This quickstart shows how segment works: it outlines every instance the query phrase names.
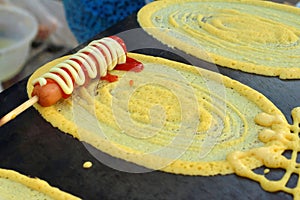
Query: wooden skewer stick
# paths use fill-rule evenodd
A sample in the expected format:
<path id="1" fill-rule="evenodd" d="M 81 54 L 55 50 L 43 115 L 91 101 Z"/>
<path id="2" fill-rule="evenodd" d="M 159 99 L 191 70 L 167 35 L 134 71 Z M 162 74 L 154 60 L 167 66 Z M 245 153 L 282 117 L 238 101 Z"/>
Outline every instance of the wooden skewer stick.
<path id="1" fill-rule="evenodd" d="M 0 120 L 0 127 L 7 123 L 8 122 L 12 120 L 21 113 L 30 107 L 37 102 L 38 102 L 39 99 L 38 96 L 33 96 L 33 97 L 29 99 L 14 109 L 8 113 L 3 117 Z"/>

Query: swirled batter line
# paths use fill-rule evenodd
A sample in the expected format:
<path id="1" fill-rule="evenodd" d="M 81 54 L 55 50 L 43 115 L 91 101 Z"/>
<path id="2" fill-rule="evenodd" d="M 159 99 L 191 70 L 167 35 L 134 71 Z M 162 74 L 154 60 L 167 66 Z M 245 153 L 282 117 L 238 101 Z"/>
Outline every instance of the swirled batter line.
<path id="1" fill-rule="evenodd" d="M 218 136 L 218 140 L 219 146 L 224 146 L 225 148 L 230 144 L 232 145 L 244 141 L 248 130 L 248 124 L 245 118 L 234 105 L 231 105 L 229 101 L 224 101 L 224 97 L 221 97 L 217 94 L 195 84 L 191 84 L 191 87 L 198 90 L 196 92 L 205 99 L 215 99 L 215 101 L 210 102 L 199 97 L 198 98 L 198 104 L 203 104 L 205 109 L 209 108 L 208 113 L 212 113 L 214 119 L 218 119 L 219 124 L 215 124 L 211 129 L 206 131 L 201 135 L 195 138 L 200 141 L 205 139 L 207 133 L 213 135 Z M 155 133 L 155 137 L 148 138 L 147 144 L 157 145 L 162 147 L 170 142 L 178 134 L 178 130 L 180 125 L 178 119 L 175 121 L 166 121 L 164 127 L 151 126 L 146 128 L 145 125 L 149 123 L 148 119 L 143 118 L 139 119 L 138 117 L 142 117 L 145 113 L 144 110 L 148 110 L 153 106 L 146 97 L 144 99 L 140 97 L 148 94 L 142 93 L 139 97 L 138 101 L 134 101 L 130 104 L 135 108 L 139 108 L 139 110 L 133 110 L 131 111 L 127 110 L 128 105 L 127 103 L 128 99 L 125 98 L 122 93 L 123 98 L 119 98 L 118 105 L 121 108 L 117 110 L 118 115 L 123 115 L 128 112 L 131 112 L 133 116 L 139 116 L 134 119 L 137 124 L 131 125 L 131 120 L 123 120 L 122 122 L 123 126 L 131 127 L 131 129 L 125 132 L 133 132 L 136 126 L 144 126 L 144 131 Z M 198 152 L 201 147 L 201 143 L 197 142 L 196 144 L 192 143 L 187 150 L 191 151 Z M 108 116 L 104 117 L 103 109 L 98 109 L 99 111 L 97 116 L 100 121 L 104 118 L 112 118 L 112 116 Z M 108 93 L 102 90 L 97 93 L 101 96 Z M 208 123 L 204 117 L 202 120 L 200 118 L 200 125 L 203 123 Z M 150 74 L 145 75 L 145 77 L 143 73 L 138 75 L 144 79 Z M 109 86 L 110 93 L 114 93 L 114 88 Z M 146 89 L 147 85 L 143 85 L 138 88 Z M 178 145 L 174 148 L 185 148 L 184 146 Z M 225 131 L 222 134 L 222 129 L 217 129 L 224 126 Z M 153 87 L 157 90 L 161 87 L 157 85 Z M 126 91 L 126 89 L 121 86 L 120 91 Z M 186 94 L 184 90 L 181 94 L 184 98 Z M 113 127 L 118 130 L 118 126 L 114 123 Z M 131 95 L 134 98 L 137 91 Z M 137 77 L 135 77 L 135 82 L 138 82 Z M 217 101 L 221 101 L 220 106 Z M 225 116 L 225 106 L 227 110 Z M 150 78 L 148 82 L 152 82 Z M 110 104 L 109 100 L 106 104 Z M 227 116 L 228 120 L 224 120 Z M 215 126 L 217 130 L 213 130 Z M 89 98 L 83 97 L 87 99 Z M 96 100 L 95 104 L 97 104 Z"/>
<path id="2" fill-rule="evenodd" d="M 291 6 L 284 5 L 266 1 L 244 0 L 216 0 L 212 1 L 206 0 L 199 0 L 195 1 L 187 0 L 181 0 L 171 1 L 163 0 L 149 3 L 141 9 L 138 14 L 138 21 L 144 30 L 162 42 L 168 45 L 182 50 L 197 57 L 222 66 L 240 70 L 247 72 L 270 76 L 278 76 L 283 79 L 300 79 L 300 24 L 297 23 L 300 16 L 300 10 Z"/>
<path id="3" fill-rule="evenodd" d="M 249 127 L 247 120 L 240 110 L 239 112 L 238 107 L 230 102 L 231 101 L 226 101 L 226 97 L 224 100 L 224 96 L 220 96 L 212 90 L 208 90 L 205 88 L 195 85 L 193 85 L 197 90 L 202 97 L 197 99 L 201 99 L 201 104 L 203 104 L 204 108 L 211 109 L 207 112 L 214 113 L 214 120 L 219 118 L 224 125 L 224 129 L 220 135 L 219 133 L 219 137 L 218 141 L 223 143 L 219 145 L 228 145 L 227 142 L 232 144 L 237 143 L 244 139 L 243 135 L 247 134 L 248 125 Z M 234 138 L 238 138 L 237 141 L 229 140 Z M 225 133 L 228 137 L 223 137 Z M 214 125 L 218 127 L 218 124 Z M 236 118 L 239 119 L 240 120 L 236 120 Z M 233 116 L 236 115 L 237 117 Z"/>

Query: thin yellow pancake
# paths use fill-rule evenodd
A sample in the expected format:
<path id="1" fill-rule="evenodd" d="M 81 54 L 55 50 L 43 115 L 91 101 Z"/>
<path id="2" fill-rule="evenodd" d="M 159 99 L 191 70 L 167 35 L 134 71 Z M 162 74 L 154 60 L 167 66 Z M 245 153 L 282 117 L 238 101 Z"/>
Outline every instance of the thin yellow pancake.
<path id="1" fill-rule="evenodd" d="M 258 139 L 258 133 L 262 131 L 265 127 L 255 123 L 254 119 L 258 114 L 263 112 L 273 116 L 278 116 L 284 119 L 283 114 L 263 95 L 247 86 L 220 74 L 162 58 L 129 53 L 128 55 L 143 63 L 145 69 L 141 72 L 127 72 L 115 70 L 110 73 L 119 76 L 119 81 L 111 83 L 99 80 L 94 80 L 86 87 L 79 87 L 70 98 L 62 100 L 50 107 L 42 107 L 37 104 L 35 107 L 47 121 L 64 132 L 70 134 L 100 150 L 113 156 L 145 167 L 150 170 L 160 170 L 177 174 L 196 175 L 212 175 L 233 173 L 234 169 L 226 159 L 227 154 L 236 151 L 245 151 L 258 147 L 263 147 L 264 143 Z M 54 66 L 68 57 L 63 57 L 46 64 L 35 72 L 28 81 L 27 89 L 29 97 L 33 89 L 31 82 Z M 262 165 L 261 160 L 251 156 L 241 160 L 251 169 Z M 122 166 L 117 166 L 112 163 L 108 163 L 112 167 L 122 170 Z M 106 160 L 99 159 L 107 165 Z"/>
<path id="2" fill-rule="evenodd" d="M 269 76 L 278 76 L 282 79 L 300 79 L 300 26 L 299 22 L 300 14 L 300 9 L 290 6 L 267 1 L 251 0 L 178 0 L 171 1 L 167 0 L 153 2 L 143 7 L 138 13 L 138 21 L 140 25 L 144 30 L 163 43 L 197 57 L 222 66 L 240 70 L 247 72 Z"/>
<path id="3" fill-rule="evenodd" d="M 48 183 L 40 179 L 36 178 L 31 178 L 27 176 L 21 174 L 15 171 L 6 169 L 0 169 L 0 199 L 11 200 L 27 199 L 30 200 L 55 200 L 53 199 L 62 200 L 79 200 L 80 198 L 74 196 L 49 185 Z"/>

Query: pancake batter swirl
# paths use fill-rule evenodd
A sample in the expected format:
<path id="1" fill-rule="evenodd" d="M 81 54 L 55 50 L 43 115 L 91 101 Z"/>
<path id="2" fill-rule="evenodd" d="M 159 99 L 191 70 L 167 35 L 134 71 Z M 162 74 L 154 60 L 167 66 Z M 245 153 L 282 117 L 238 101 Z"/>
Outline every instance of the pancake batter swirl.
<path id="1" fill-rule="evenodd" d="M 141 26 L 150 34 L 162 42 L 168 45 L 182 50 L 197 57 L 222 66 L 258 74 L 270 76 L 278 76 L 283 79 L 300 79 L 300 24 L 298 23 L 300 15 L 300 10 L 291 6 L 283 5 L 265 1 L 257 1 L 247 0 L 243 1 L 233 0 L 217 0 L 211 1 L 201 0 L 197 1 L 183 0 L 175 1 L 157 1 L 147 5 L 140 10 L 138 14 L 138 20 Z"/>

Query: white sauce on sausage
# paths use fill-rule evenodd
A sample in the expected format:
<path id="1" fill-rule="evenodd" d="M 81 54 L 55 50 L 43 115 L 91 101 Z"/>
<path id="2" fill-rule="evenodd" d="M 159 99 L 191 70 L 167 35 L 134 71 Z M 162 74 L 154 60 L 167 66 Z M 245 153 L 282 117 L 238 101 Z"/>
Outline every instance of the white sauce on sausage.
<path id="1" fill-rule="evenodd" d="M 115 40 L 111 38 L 107 37 L 99 40 L 92 41 L 89 45 L 75 53 L 70 58 L 59 64 L 50 69 L 49 71 L 33 81 L 32 83 L 34 86 L 37 82 L 42 86 L 47 84 L 47 78 L 54 80 L 61 88 L 65 94 L 71 94 L 74 89 L 72 78 L 75 80 L 75 83 L 80 86 L 85 83 L 85 75 L 83 69 L 79 63 L 74 60 L 79 61 L 86 70 L 89 78 L 93 79 L 96 78 L 99 72 L 100 77 L 106 76 L 108 70 L 113 70 L 117 64 L 121 64 L 126 62 L 126 53 L 120 44 Z M 66 71 L 62 68 L 68 69 L 70 76 Z M 96 59 L 96 63 L 93 59 L 90 55 L 91 55 Z"/>

